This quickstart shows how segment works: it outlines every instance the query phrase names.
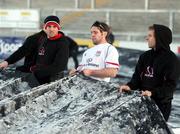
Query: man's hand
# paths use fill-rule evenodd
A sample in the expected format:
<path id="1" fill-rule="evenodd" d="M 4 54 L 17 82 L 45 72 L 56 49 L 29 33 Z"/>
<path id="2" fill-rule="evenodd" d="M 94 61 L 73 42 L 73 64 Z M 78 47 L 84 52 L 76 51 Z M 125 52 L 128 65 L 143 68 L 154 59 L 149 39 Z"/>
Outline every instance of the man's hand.
<path id="1" fill-rule="evenodd" d="M 0 63 L 0 68 L 5 69 L 8 67 L 8 62 L 6 61 L 4 61 Z"/>
<path id="2" fill-rule="evenodd" d="M 91 76 L 93 71 L 94 70 L 87 69 L 85 69 L 82 71 L 85 76 Z"/>
<path id="3" fill-rule="evenodd" d="M 141 94 L 143 96 L 150 96 L 148 97 L 152 96 L 152 93 L 150 91 L 146 90 L 144 91 L 142 91 Z"/>
<path id="4" fill-rule="evenodd" d="M 72 69 L 69 71 L 69 75 L 72 76 L 76 74 L 77 72 L 77 70 L 76 69 Z"/>
<path id="5" fill-rule="evenodd" d="M 131 90 L 129 86 L 127 85 L 121 85 L 119 88 L 120 93 L 121 92 L 126 91 L 130 91 Z"/>

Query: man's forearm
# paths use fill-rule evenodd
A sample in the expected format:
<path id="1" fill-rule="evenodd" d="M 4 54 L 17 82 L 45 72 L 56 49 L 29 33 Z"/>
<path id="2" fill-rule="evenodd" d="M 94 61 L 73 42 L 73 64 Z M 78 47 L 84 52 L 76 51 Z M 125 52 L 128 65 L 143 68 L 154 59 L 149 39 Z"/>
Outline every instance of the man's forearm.
<path id="1" fill-rule="evenodd" d="M 103 69 L 97 70 L 92 70 L 88 69 L 83 71 L 85 75 L 90 76 L 99 77 L 100 78 L 111 77 L 115 77 L 118 72 L 118 69 L 114 68 L 107 68 Z"/>

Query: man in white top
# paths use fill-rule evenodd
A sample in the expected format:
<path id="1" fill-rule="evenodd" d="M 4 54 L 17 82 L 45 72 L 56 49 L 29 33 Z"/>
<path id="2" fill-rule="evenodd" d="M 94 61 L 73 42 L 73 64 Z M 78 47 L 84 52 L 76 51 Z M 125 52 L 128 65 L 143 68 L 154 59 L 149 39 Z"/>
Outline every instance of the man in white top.
<path id="1" fill-rule="evenodd" d="M 95 46 L 85 51 L 83 55 L 82 60 L 80 64 L 77 69 L 78 70 L 73 70 L 69 73 L 72 74 L 76 71 L 81 72 L 85 75 L 98 80 L 103 81 L 109 82 L 110 81 L 110 77 L 115 77 L 118 72 L 119 67 L 118 56 L 119 58 L 118 52 L 115 47 L 108 43 L 108 38 L 110 33 L 110 29 L 108 25 L 106 23 L 97 21 L 91 26 L 91 39 Z"/>

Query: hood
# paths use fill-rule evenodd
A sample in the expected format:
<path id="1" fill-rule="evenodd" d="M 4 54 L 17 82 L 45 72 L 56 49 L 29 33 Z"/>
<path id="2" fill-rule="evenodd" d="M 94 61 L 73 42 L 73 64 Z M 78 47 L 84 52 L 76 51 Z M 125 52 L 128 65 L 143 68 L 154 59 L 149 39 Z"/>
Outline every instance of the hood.
<path id="1" fill-rule="evenodd" d="M 156 49 L 157 51 L 161 50 L 165 50 L 167 51 L 168 50 L 169 52 L 170 48 L 170 45 L 172 41 L 172 34 L 171 30 L 167 27 L 162 25 L 156 24 L 153 25 L 155 30 L 156 45 Z"/>

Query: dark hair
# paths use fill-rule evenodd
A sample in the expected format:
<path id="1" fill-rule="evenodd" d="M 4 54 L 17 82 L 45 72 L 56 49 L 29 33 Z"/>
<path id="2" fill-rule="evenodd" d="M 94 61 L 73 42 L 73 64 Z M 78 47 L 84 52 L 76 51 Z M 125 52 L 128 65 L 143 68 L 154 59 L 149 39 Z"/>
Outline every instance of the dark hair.
<path id="1" fill-rule="evenodd" d="M 113 44 L 115 39 L 114 34 L 113 35 L 112 31 L 106 39 L 109 39 L 106 41 L 110 44 Z"/>
<path id="2" fill-rule="evenodd" d="M 150 30 L 154 30 L 154 28 L 155 30 L 154 25 L 152 25 L 147 28 Z"/>
<path id="3" fill-rule="evenodd" d="M 155 29 L 154 25 L 152 25 L 147 28 L 150 30 L 154 30 L 154 36 L 155 38 L 155 33 L 156 35 L 155 30 Z"/>
<path id="4" fill-rule="evenodd" d="M 108 39 L 110 32 L 110 28 L 106 23 L 98 21 L 95 21 L 93 25 L 90 27 L 94 27 L 93 26 L 98 28 L 100 31 L 101 32 L 107 32 L 106 41 L 108 41 Z"/>

